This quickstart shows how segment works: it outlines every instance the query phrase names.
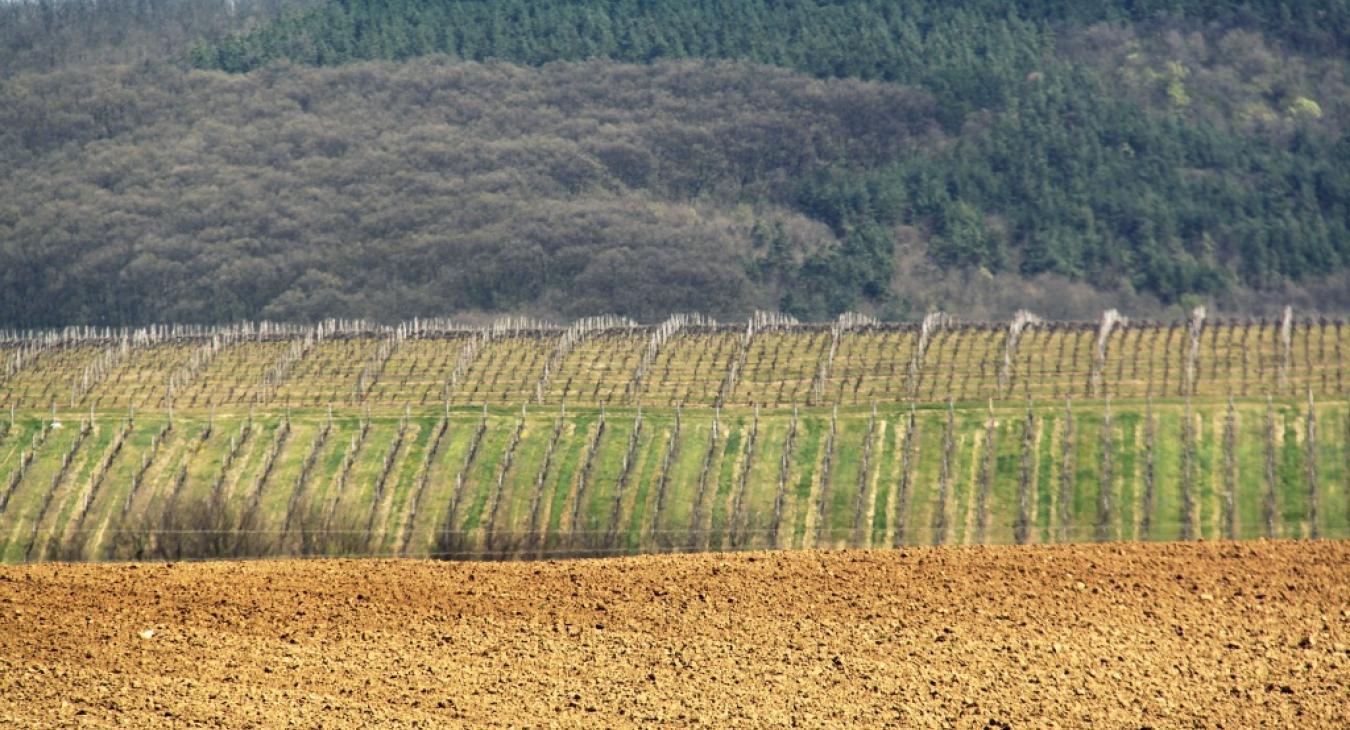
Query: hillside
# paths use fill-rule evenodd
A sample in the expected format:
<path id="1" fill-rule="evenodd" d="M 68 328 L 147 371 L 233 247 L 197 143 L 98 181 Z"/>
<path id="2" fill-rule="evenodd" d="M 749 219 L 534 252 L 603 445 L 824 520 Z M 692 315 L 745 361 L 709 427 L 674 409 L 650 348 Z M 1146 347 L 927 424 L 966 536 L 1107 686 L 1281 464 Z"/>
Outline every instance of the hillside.
<path id="1" fill-rule="evenodd" d="M 225 322 L 261 316 L 285 321 L 368 315 L 386 320 L 469 311 L 541 309 L 575 316 L 614 311 L 658 321 L 671 311 L 700 310 L 719 317 L 745 313 L 768 298 L 756 272 L 770 264 L 794 269 L 801 257 L 843 245 L 834 230 L 791 209 L 788 185 L 809 170 L 928 143 L 927 99 L 900 89 L 858 82 L 827 84 L 789 73 L 736 65 L 556 66 L 541 70 L 446 63 L 441 60 L 362 68 L 274 70 L 243 78 L 201 73 L 72 71 L 0 93 L 0 112 L 15 175 L 1 184 L 0 237 L 6 244 L 0 263 L 0 321 L 52 324 L 158 321 Z"/>
<path id="2" fill-rule="evenodd" d="M 925 325 L 885 325 L 850 316 L 829 328 L 758 317 L 748 325 L 720 326 L 694 320 L 647 328 L 613 320 L 583 322 L 566 330 L 511 320 L 478 330 L 420 321 L 393 328 L 335 322 L 313 329 L 286 327 L 35 333 L 5 340 L 0 429 L 0 559 L 7 561 L 372 554 L 506 559 L 677 551 L 1258 537 L 1343 537 L 1350 533 L 1350 404 L 1345 399 L 1350 328 L 1338 319 L 1216 323 L 1196 315 L 1189 323 L 1150 323 L 959 325 L 931 317 Z"/>
<path id="3" fill-rule="evenodd" d="M 414 316 L 511 313 L 567 318 L 609 311 L 654 323 L 673 311 L 698 310 L 726 318 L 768 308 L 819 321 L 854 308 L 892 319 L 916 318 L 934 306 L 996 318 L 1026 305 L 1059 318 L 1088 317 L 1113 304 L 1140 316 L 1172 314 L 1203 300 L 1236 312 L 1271 313 L 1288 302 L 1334 312 L 1350 308 L 1350 152 L 1344 3 L 908 3 L 727 0 L 693 4 L 610 1 L 247 3 L 231 15 L 202 0 L 164 0 L 144 6 L 62 0 L 63 24 L 44 21 L 44 5 L 20 3 L 0 31 L 0 53 L 19 60 L 31 49 L 52 49 L 39 60 L 0 64 L 0 324 L 25 327 L 355 317 L 394 321 Z"/>
<path id="4" fill-rule="evenodd" d="M 400 409 L 404 407 L 560 405 L 689 408 L 733 406 L 776 408 L 1001 401 L 1056 406 L 1065 398 L 1115 399 L 1180 398 L 1338 398 L 1350 387 L 1350 323 L 1286 312 L 1282 319 L 1222 320 L 1197 309 L 1186 322 L 1129 321 L 1111 310 L 1097 323 L 1043 321 L 1023 313 L 1009 323 L 964 323 L 935 312 L 919 324 L 880 323 L 850 312 L 831 325 L 804 324 L 760 312 L 747 323 L 718 324 L 700 316 L 676 315 L 656 326 L 611 317 L 582 319 L 567 328 L 508 317 L 478 328 L 443 320 L 414 320 L 395 326 L 332 320 L 311 327 L 262 323 L 215 327 L 160 326 L 135 330 L 77 328 L 29 332 L 0 331 L 0 407 L 94 409 L 322 408 L 339 405 Z"/>

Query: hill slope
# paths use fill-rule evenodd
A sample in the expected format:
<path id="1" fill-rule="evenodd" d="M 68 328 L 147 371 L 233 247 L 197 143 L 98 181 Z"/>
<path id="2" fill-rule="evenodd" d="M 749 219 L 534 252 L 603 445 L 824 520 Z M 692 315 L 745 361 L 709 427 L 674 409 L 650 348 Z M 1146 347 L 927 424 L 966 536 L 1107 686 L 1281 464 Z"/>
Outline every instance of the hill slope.
<path id="1" fill-rule="evenodd" d="M 1339 322 L 1092 327 L 1073 325 L 1017 327 L 861 325 L 854 318 L 833 328 L 754 322 L 756 326 L 602 327 L 460 330 L 418 321 L 399 329 L 156 331 L 115 339 L 103 333 L 46 333 L 7 348 L 0 400 L 13 419 L 0 422 L 0 560 L 358 554 L 514 558 L 699 550 L 1127 540 L 1345 536 L 1350 530 L 1350 406 L 1345 400 L 1350 328 Z"/>
<path id="2" fill-rule="evenodd" d="M 278 6 L 259 4 L 243 19 L 178 23 L 210 38 L 146 50 L 163 62 L 110 68 L 74 58 L 53 71 L 0 71 L 0 322 L 24 326 L 367 316 L 387 319 L 481 311 L 570 316 L 610 311 L 653 321 L 678 308 L 731 316 L 769 307 L 814 320 L 855 308 L 902 319 L 936 305 L 1001 316 L 1022 305 L 1060 316 L 1091 316 L 1113 298 L 1139 315 L 1203 298 L 1253 312 L 1292 298 L 1332 310 L 1347 307 L 1350 228 L 1349 67 L 1344 59 L 1343 4 L 1024 4 L 729 1 L 712 3 L 542 2 L 331 2 L 266 23 Z M 64 37 L 29 21 L 0 30 L 8 47 L 30 47 Z M 184 62 L 240 74 L 181 69 Z"/>

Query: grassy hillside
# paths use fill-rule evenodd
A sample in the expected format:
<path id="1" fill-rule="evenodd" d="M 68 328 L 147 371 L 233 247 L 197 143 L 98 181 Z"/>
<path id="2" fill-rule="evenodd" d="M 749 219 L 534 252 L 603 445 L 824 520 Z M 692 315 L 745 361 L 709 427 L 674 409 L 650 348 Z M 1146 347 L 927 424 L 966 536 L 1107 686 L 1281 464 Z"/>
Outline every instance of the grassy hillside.
<path id="1" fill-rule="evenodd" d="M 4 560 L 347 554 L 387 554 L 511 558 L 682 550 L 1164 539 L 1343 536 L 1350 533 L 1350 413 L 1344 360 L 1350 329 L 1336 321 L 1219 323 L 1196 314 L 1189 323 L 1146 323 L 958 325 L 931 316 L 928 327 L 878 324 L 852 316 L 826 328 L 759 317 L 749 325 L 679 324 L 647 329 L 615 320 L 583 323 L 566 330 L 517 321 L 475 331 L 425 321 L 387 330 L 354 325 L 194 331 L 36 333 L 6 340 L 0 443 L 0 535 Z"/>
<path id="2" fill-rule="evenodd" d="M 717 438 L 708 460 L 714 413 L 644 408 L 639 437 L 635 409 L 607 409 L 603 434 L 595 438 L 599 412 L 452 410 L 441 449 L 432 456 L 427 446 L 444 413 L 364 419 L 309 411 L 225 416 L 179 416 L 155 446 L 146 441 L 165 429 L 162 415 L 138 417 L 127 443 L 114 455 L 110 443 L 127 426 L 124 418 L 97 415 L 82 437 L 78 414 L 57 414 L 62 426 L 49 431 L 47 418 L 25 412 L 8 431 L 0 473 L 8 498 L 0 519 L 4 560 L 166 558 L 304 554 L 359 554 L 507 558 L 689 550 L 1161 539 L 1350 536 L 1345 404 L 1237 403 L 1232 410 L 1212 404 L 1188 408 L 1179 402 L 1114 404 L 1109 415 L 1100 402 L 1054 408 L 957 409 L 925 408 L 900 408 L 821 410 L 776 411 L 723 410 L 715 424 Z M 322 430 L 341 456 L 302 466 Z M 369 431 L 344 485 L 345 455 L 363 427 Z M 228 456 L 242 426 L 252 437 L 231 463 Z M 786 461 L 782 457 L 792 428 L 799 434 Z M 1314 420 L 1314 449 L 1307 438 L 1310 413 Z M 18 465 L 28 452 L 36 455 L 22 472 Z M 686 458 L 666 459 L 672 444 Z M 33 451 L 32 433 L 48 436 Z M 1067 477 L 1062 453 L 1074 454 Z M 475 438 L 480 454 L 466 459 Z M 548 460 L 554 429 L 561 433 Z M 279 431 L 292 432 L 277 448 Z"/>

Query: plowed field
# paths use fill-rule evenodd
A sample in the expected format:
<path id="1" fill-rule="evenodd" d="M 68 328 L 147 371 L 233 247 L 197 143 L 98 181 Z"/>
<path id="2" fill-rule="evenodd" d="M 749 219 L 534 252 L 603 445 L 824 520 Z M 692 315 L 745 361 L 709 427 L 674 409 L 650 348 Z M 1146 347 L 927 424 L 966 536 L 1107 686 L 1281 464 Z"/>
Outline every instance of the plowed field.
<path id="1" fill-rule="evenodd" d="M 1233 543 L 912 549 L 901 551 L 672 556 L 548 563 L 463 563 L 360 561 L 66 565 L 0 568 L 0 726 L 215 725 L 234 727 L 697 725 L 867 726 L 1350 727 L 1350 542 Z"/>

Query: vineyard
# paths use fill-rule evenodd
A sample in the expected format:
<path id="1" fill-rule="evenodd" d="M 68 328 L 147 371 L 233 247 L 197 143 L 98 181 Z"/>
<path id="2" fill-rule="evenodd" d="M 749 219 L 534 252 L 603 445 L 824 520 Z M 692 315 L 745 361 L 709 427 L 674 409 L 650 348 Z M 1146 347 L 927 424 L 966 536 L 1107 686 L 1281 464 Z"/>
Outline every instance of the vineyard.
<path id="1" fill-rule="evenodd" d="M 1220 321 L 1198 310 L 1182 323 L 1133 323 L 1110 311 L 1094 323 L 1050 323 L 1023 312 L 1006 323 L 959 323 L 937 313 L 916 324 L 883 324 L 852 314 L 826 326 L 762 314 L 736 326 L 680 315 L 654 327 L 615 318 L 592 318 L 564 328 L 514 318 L 476 329 L 423 319 L 391 327 L 333 320 L 311 328 L 275 325 L 0 333 L 0 554 L 5 562 L 285 555 L 432 555 L 502 559 L 648 552 L 935 544 L 1350 536 L 1350 420 L 1344 352 L 1350 349 L 1350 329 L 1342 321 L 1285 316 L 1271 321 Z"/>

